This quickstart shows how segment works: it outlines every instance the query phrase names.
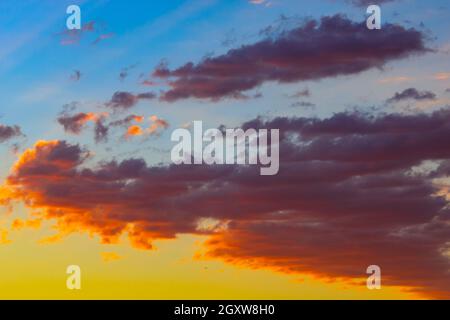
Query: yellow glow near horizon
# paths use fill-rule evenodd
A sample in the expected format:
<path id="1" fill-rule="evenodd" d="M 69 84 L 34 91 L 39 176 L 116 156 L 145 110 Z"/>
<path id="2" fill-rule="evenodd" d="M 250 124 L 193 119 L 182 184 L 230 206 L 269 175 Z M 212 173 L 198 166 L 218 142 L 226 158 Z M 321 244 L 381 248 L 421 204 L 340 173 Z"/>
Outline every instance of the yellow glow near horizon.
<path id="1" fill-rule="evenodd" d="M 381 290 L 368 290 L 365 286 L 357 287 L 340 282 L 330 283 L 307 276 L 306 277 L 278 274 L 268 270 L 251 270 L 228 265 L 220 261 L 197 261 L 192 259 L 204 238 L 196 236 L 181 236 L 178 240 L 156 242 L 157 251 L 136 250 L 130 247 L 126 240 L 116 245 L 100 245 L 97 240 L 82 234 L 71 235 L 57 244 L 39 244 L 39 240 L 49 235 L 48 227 L 38 230 L 25 229 L 18 231 L 10 231 L 9 236 L 11 242 L 0 246 L 1 269 L 0 278 L 0 299 L 7 299 L 396 299 L 421 298 L 394 288 L 385 287 Z M 66 288 L 66 267 L 73 264 L 80 265 L 82 273 L 82 290 L 71 291 Z"/>

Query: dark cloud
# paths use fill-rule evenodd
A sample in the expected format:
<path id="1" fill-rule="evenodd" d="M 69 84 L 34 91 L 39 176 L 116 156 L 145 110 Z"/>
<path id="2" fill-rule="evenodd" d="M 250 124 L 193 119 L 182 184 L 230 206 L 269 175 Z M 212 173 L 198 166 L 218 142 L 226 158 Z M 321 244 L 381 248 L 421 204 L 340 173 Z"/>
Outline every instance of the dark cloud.
<path id="1" fill-rule="evenodd" d="M 110 101 L 105 104 L 107 107 L 118 110 L 119 109 L 128 109 L 134 106 L 141 100 L 151 100 L 157 97 L 155 94 L 150 92 L 147 93 L 135 94 L 128 92 L 117 91 L 119 92 L 115 92 Z"/>
<path id="2" fill-rule="evenodd" d="M 71 80 L 76 82 L 80 80 L 82 75 L 81 73 L 82 72 L 78 70 L 74 70 L 70 77 L 70 81 Z"/>
<path id="3" fill-rule="evenodd" d="M 96 116 L 94 113 L 87 113 L 81 112 L 74 115 L 70 115 L 65 113 L 60 115 L 57 119 L 58 122 L 63 126 L 65 131 L 74 134 L 79 134 L 87 122 L 90 121 L 94 120 Z"/>
<path id="4" fill-rule="evenodd" d="M 0 124 L 0 143 L 2 143 L 6 141 L 16 137 L 23 136 L 23 135 L 19 126 L 16 125 L 12 126 L 11 126 Z"/>
<path id="5" fill-rule="evenodd" d="M 94 127 L 94 131 L 95 139 L 96 143 L 106 142 L 108 138 L 109 128 L 106 121 L 107 114 L 97 114 L 92 112 L 86 113 L 82 112 L 72 115 L 69 112 L 66 108 L 64 110 L 56 120 L 63 126 L 65 131 L 69 133 L 79 135 L 86 126 L 88 122 L 92 122 L 96 125 Z"/>
<path id="6" fill-rule="evenodd" d="M 326 119 L 281 117 L 268 120 L 258 118 L 243 124 L 241 128 L 275 128 L 280 130 L 280 170 L 277 176 L 260 176 L 258 168 L 250 166 L 188 166 L 149 166 L 141 159 L 103 162 L 95 167 L 86 167 L 87 151 L 62 141 L 40 142 L 20 156 L 5 186 L 17 192 L 16 200 L 23 200 L 46 219 L 56 219 L 58 228 L 64 232 L 83 231 L 99 235 L 104 243 L 116 242 L 126 232 L 135 248 L 151 249 L 153 240 L 174 238 L 179 234 L 201 234 L 209 236 L 202 255 L 253 268 L 269 268 L 280 272 L 310 274 L 320 277 L 350 280 L 363 278 L 368 265 L 381 265 L 384 286 L 395 285 L 430 297 L 449 298 L 450 286 L 449 273 L 450 214 L 444 186 L 435 183 L 435 178 L 448 178 L 450 171 L 450 108 L 427 114 L 373 114 L 357 112 L 338 113 Z M 198 223 L 204 218 L 218 222 L 205 227 Z M 441 165 L 429 166 L 430 161 Z"/>
<path id="7" fill-rule="evenodd" d="M 387 100 L 387 103 L 393 103 L 402 101 L 407 100 L 414 100 L 418 101 L 427 100 L 435 100 L 436 98 L 436 94 L 430 91 L 420 91 L 420 92 L 415 88 L 408 88 L 401 92 L 399 92 L 395 93 L 395 95 Z"/>
<path id="8" fill-rule="evenodd" d="M 106 142 L 108 139 L 109 128 L 107 124 L 105 124 L 105 117 L 99 117 L 95 122 L 95 126 L 94 130 L 95 136 L 95 142 L 98 143 L 102 142 Z"/>
<path id="9" fill-rule="evenodd" d="M 414 29 L 406 29 L 399 25 L 386 24 L 381 33 L 368 30 L 364 23 L 356 23 L 341 15 L 337 15 L 330 17 L 324 17 L 319 21 L 309 20 L 301 26 L 288 31 L 281 32 L 278 36 L 265 39 L 253 44 L 230 50 L 224 55 L 206 58 L 196 64 L 191 62 L 171 71 L 165 63 L 160 64 L 153 73 L 154 77 L 166 79 L 171 88 L 162 94 L 161 99 L 169 102 L 189 98 L 210 99 L 214 100 L 230 97 L 237 97 L 243 92 L 257 87 L 268 81 L 287 83 L 355 74 L 374 68 L 380 68 L 390 61 L 407 57 L 411 55 L 427 52 L 424 42 L 424 34 Z"/>
<path id="10" fill-rule="evenodd" d="M 133 115 L 126 116 L 125 118 L 110 122 L 110 126 L 125 126 L 125 127 L 129 125 L 133 122 L 142 122 L 144 119 L 144 117 L 142 116 L 131 114 Z"/>

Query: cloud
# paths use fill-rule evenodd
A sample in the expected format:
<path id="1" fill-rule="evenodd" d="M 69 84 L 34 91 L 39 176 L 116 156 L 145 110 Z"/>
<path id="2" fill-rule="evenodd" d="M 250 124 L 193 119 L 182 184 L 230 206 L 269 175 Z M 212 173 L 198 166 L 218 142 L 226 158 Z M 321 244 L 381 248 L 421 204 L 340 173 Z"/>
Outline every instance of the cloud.
<path id="1" fill-rule="evenodd" d="M 64 110 L 57 119 L 57 120 L 63 127 L 65 131 L 72 134 L 79 135 L 86 126 L 89 121 L 95 123 L 94 131 L 96 144 L 97 143 L 103 142 L 107 141 L 109 129 L 105 122 L 108 115 L 107 113 L 80 112 L 76 114 L 72 115 L 68 112 L 75 110 L 73 108 L 68 110 Z"/>
<path id="2" fill-rule="evenodd" d="M 129 126 L 125 135 L 126 139 L 134 136 L 151 135 L 155 135 L 159 134 L 161 128 L 163 130 L 168 128 L 169 124 L 166 120 L 159 118 L 155 115 L 154 115 L 149 118 L 151 124 L 148 128 L 144 129 L 141 126 L 137 125 L 133 125 Z M 143 119 L 134 117 L 134 120 L 138 122 L 142 122 L 142 120 Z"/>
<path id="3" fill-rule="evenodd" d="M 324 17 L 319 21 L 309 20 L 301 26 L 288 31 L 281 32 L 279 36 L 267 38 L 256 43 L 230 50 L 224 55 L 206 58 L 196 64 L 191 62 L 171 71 L 164 62 L 153 71 L 153 77 L 166 79 L 170 87 L 160 98 L 165 101 L 172 102 L 182 99 L 193 98 L 214 100 L 240 96 L 245 91 L 253 89 L 267 82 L 289 83 L 355 74 L 374 68 L 381 68 L 389 61 L 427 52 L 424 42 L 425 36 L 414 28 L 406 29 L 398 25 L 386 24 L 381 32 L 373 32 L 367 29 L 364 23 L 356 23 L 341 15 Z"/>
<path id="4" fill-rule="evenodd" d="M 134 136 L 140 136 L 144 134 L 144 132 L 140 126 L 136 125 L 132 125 L 129 127 L 128 128 L 125 136 L 128 138 Z"/>
<path id="5" fill-rule="evenodd" d="M 316 107 L 317 106 L 313 103 L 305 101 L 298 101 L 300 102 L 295 102 L 291 104 L 291 107 L 295 107 L 307 108 L 305 109 L 310 108 L 312 109 Z"/>
<path id="6" fill-rule="evenodd" d="M 154 93 L 150 92 L 138 94 L 133 94 L 129 92 L 117 91 L 119 92 L 115 92 L 110 101 L 104 105 L 108 107 L 117 110 L 122 109 L 127 109 L 131 108 L 137 104 L 141 100 L 151 100 L 157 97 Z"/>
<path id="7" fill-rule="evenodd" d="M 126 128 L 125 138 L 129 138 L 134 136 L 149 135 L 158 135 L 161 131 L 167 129 L 169 126 L 169 122 L 154 115 L 148 118 L 150 123 L 149 128 L 143 128 L 139 125 L 133 123 L 141 123 L 145 120 L 145 116 L 135 115 L 129 115 L 121 119 L 108 122 L 106 120 L 109 115 L 106 113 L 80 112 L 71 116 L 70 112 L 74 109 L 68 110 L 65 109 L 56 120 L 64 127 L 65 131 L 72 134 L 79 135 L 89 122 L 93 122 L 94 124 L 95 143 L 99 143 L 108 141 L 108 136 L 112 128 L 121 127 Z"/>
<path id="8" fill-rule="evenodd" d="M 25 228 L 38 229 L 41 227 L 41 221 L 40 219 L 30 220 L 15 219 L 12 223 L 11 227 L 12 227 L 13 230 L 20 230 Z"/>
<path id="9" fill-rule="evenodd" d="M 301 90 L 297 92 L 290 96 L 292 98 L 293 98 L 310 97 L 311 95 L 310 91 L 308 90 L 310 89 L 305 89 Z"/>
<path id="10" fill-rule="evenodd" d="M 76 82 L 80 80 L 82 75 L 81 73 L 82 72 L 78 70 L 74 70 L 70 77 L 71 82 L 72 81 L 75 81 Z"/>
<path id="11" fill-rule="evenodd" d="M 438 73 L 434 75 L 434 79 L 441 81 L 445 81 L 450 79 L 450 73 L 446 72 L 441 72 L 443 73 Z"/>
<path id="12" fill-rule="evenodd" d="M 102 142 L 106 142 L 108 139 L 109 128 L 105 123 L 106 116 L 102 115 L 95 122 L 94 135 L 95 133 L 95 142 L 98 143 Z"/>
<path id="13" fill-rule="evenodd" d="M 63 126 L 65 131 L 74 134 L 80 134 L 86 123 L 90 121 L 94 121 L 97 119 L 97 115 L 94 113 L 87 113 L 81 112 L 74 115 L 62 114 L 57 118 L 57 121 Z"/>
<path id="14" fill-rule="evenodd" d="M 84 112 L 80 112 L 72 115 L 71 112 L 74 111 L 74 108 L 65 107 L 63 111 L 57 119 L 57 120 L 63 127 L 65 131 L 72 134 L 79 135 L 86 127 L 89 122 L 95 123 L 94 129 L 95 141 L 96 143 L 107 142 L 109 134 L 112 129 L 121 127 L 126 129 L 125 137 L 128 138 L 135 136 L 148 135 L 158 135 L 161 131 L 166 129 L 169 127 L 169 123 L 165 120 L 160 118 L 155 115 L 149 117 L 148 120 L 150 123 L 148 128 L 144 128 L 137 124 L 144 123 L 145 117 L 143 116 L 133 114 L 117 120 L 107 121 L 109 114 L 105 113 Z"/>
<path id="15" fill-rule="evenodd" d="M 132 114 L 134 115 L 130 115 L 122 119 L 114 121 L 110 123 L 110 126 L 126 126 L 133 122 L 137 122 L 140 123 L 144 121 L 144 116 L 136 115 Z"/>
<path id="16" fill-rule="evenodd" d="M 397 92 L 393 97 L 389 98 L 386 102 L 389 103 L 393 103 L 402 101 L 407 100 L 414 100 L 418 101 L 429 100 L 435 100 L 436 98 L 436 94 L 430 91 L 420 91 L 420 92 L 415 88 L 408 88 L 401 92 Z"/>
<path id="17" fill-rule="evenodd" d="M 149 128 L 148 129 L 149 134 L 152 134 L 150 135 L 157 133 L 158 129 L 166 129 L 169 127 L 169 123 L 166 120 L 159 118 L 155 115 L 154 115 L 150 117 L 151 124 Z"/>
<path id="18" fill-rule="evenodd" d="M 8 200 L 22 201 L 43 219 L 55 220 L 57 229 L 63 234 L 82 231 L 100 236 L 102 243 L 116 243 L 123 234 L 127 234 L 132 246 L 142 249 L 152 249 L 152 242 L 158 239 L 173 239 L 179 234 L 202 234 L 208 238 L 199 257 L 221 259 L 226 262 L 254 268 L 265 268 L 291 274 L 309 274 L 328 279 L 335 278 L 352 282 L 364 277 L 367 266 L 373 264 L 381 265 L 384 286 L 395 285 L 430 297 L 449 298 L 450 286 L 449 271 L 450 213 L 442 182 L 435 183 L 450 175 L 450 108 L 427 114 L 373 114 L 357 112 L 338 113 L 326 119 L 304 117 L 296 118 L 281 117 L 267 120 L 259 118 L 243 123 L 242 128 L 280 128 L 280 170 L 278 175 L 268 177 L 260 176 L 257 168 L 250 166 L 224 165 L 220 166 L 190 165 L 148 166 L 142 158 L 101 162 L 95 166 L 87 166 L 86 160 L 92 156 L 87 150 L 63 141 L 41 141 L 21 155 L 12 169 L 4 187 L 9 189 Z M 214 221 L 205 227 L 205 221 Z M 438 166 L 428 166 L 431 161 Z"/>
<path id="19" fill-rule="evenodd" d="M 21 131 L 20 127 L 16 125 L 12 126 L 11 126 L 0 124 L 0 143 L 2 143 L 8 140 L 18 137 L 23 136 L 23 134 Z"/>

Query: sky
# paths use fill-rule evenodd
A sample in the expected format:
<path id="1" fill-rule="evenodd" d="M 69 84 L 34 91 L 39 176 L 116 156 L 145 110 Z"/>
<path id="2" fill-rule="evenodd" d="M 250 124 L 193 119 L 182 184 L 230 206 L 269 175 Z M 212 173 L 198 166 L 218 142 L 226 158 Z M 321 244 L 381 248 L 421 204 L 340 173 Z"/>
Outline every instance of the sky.
<path id="1" fill-rule="evenodd" d="M 5 0 L 0 3 L 0 148 L 0 299 L 433 299 L 450 298 L 450 213 L 448 204 L 450 183 L 450 41 L 449 30 L 450 4 L 447 0 L 310 0 L 204 0 L 140 1 L 102 0 L 95 1 Z M 171 164 L 172 132 L 178 128 L 192 129 L 193 121 L 202 121 L 205 128 L 280 129 L 280 170 L 275 176 L 261 176 L 257 167 L 237 165 L 177 165 Z M 82 270 L 82 290 L 66 289 L 66 267 L 77 264 Z M 66 8 L 74 3 L 81 8 L 81 30 L 66 30 Z M 381 7 L 381 30 L 367 30 L 367 5 L 374 3 Z M 368 290 L 366 268 L 371 265 L 381 266 L 382 289 Z"/>

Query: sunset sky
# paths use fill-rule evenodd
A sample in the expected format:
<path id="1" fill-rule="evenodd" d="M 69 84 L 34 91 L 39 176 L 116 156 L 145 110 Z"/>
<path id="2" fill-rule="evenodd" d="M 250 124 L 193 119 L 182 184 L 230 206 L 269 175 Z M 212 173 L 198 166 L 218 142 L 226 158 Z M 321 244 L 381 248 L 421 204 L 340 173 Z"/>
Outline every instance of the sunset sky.
<path id="1" fill-rule="evenodd" d="M 102 0 L 94 1 L 6 0 L 0 2 L 0 239 L 0 299 L 411 299 L 450 298 L 450 2 L 446 0 L 190 0 L 150 1 Z M 171 133 L 178 128 L 192 129 L 192 121 L 203 121 L 204 128 L 280 129 L 280 170 L 276 176 L 261 176 L 255 166 L 229 165 L 171 165 Z M 378 2 L 382 11 L 382 30 L 366 29 L 367 5 Z M 73 3 L 81 6 L 82 30 L 66 30 L 66 8 Z M 77 264 L 82 269 L 82 290 L 66 289 L 66 267 Z M 377 264 L 382 270 L 382 290 L 367 290 L 366 267 Z"/>

